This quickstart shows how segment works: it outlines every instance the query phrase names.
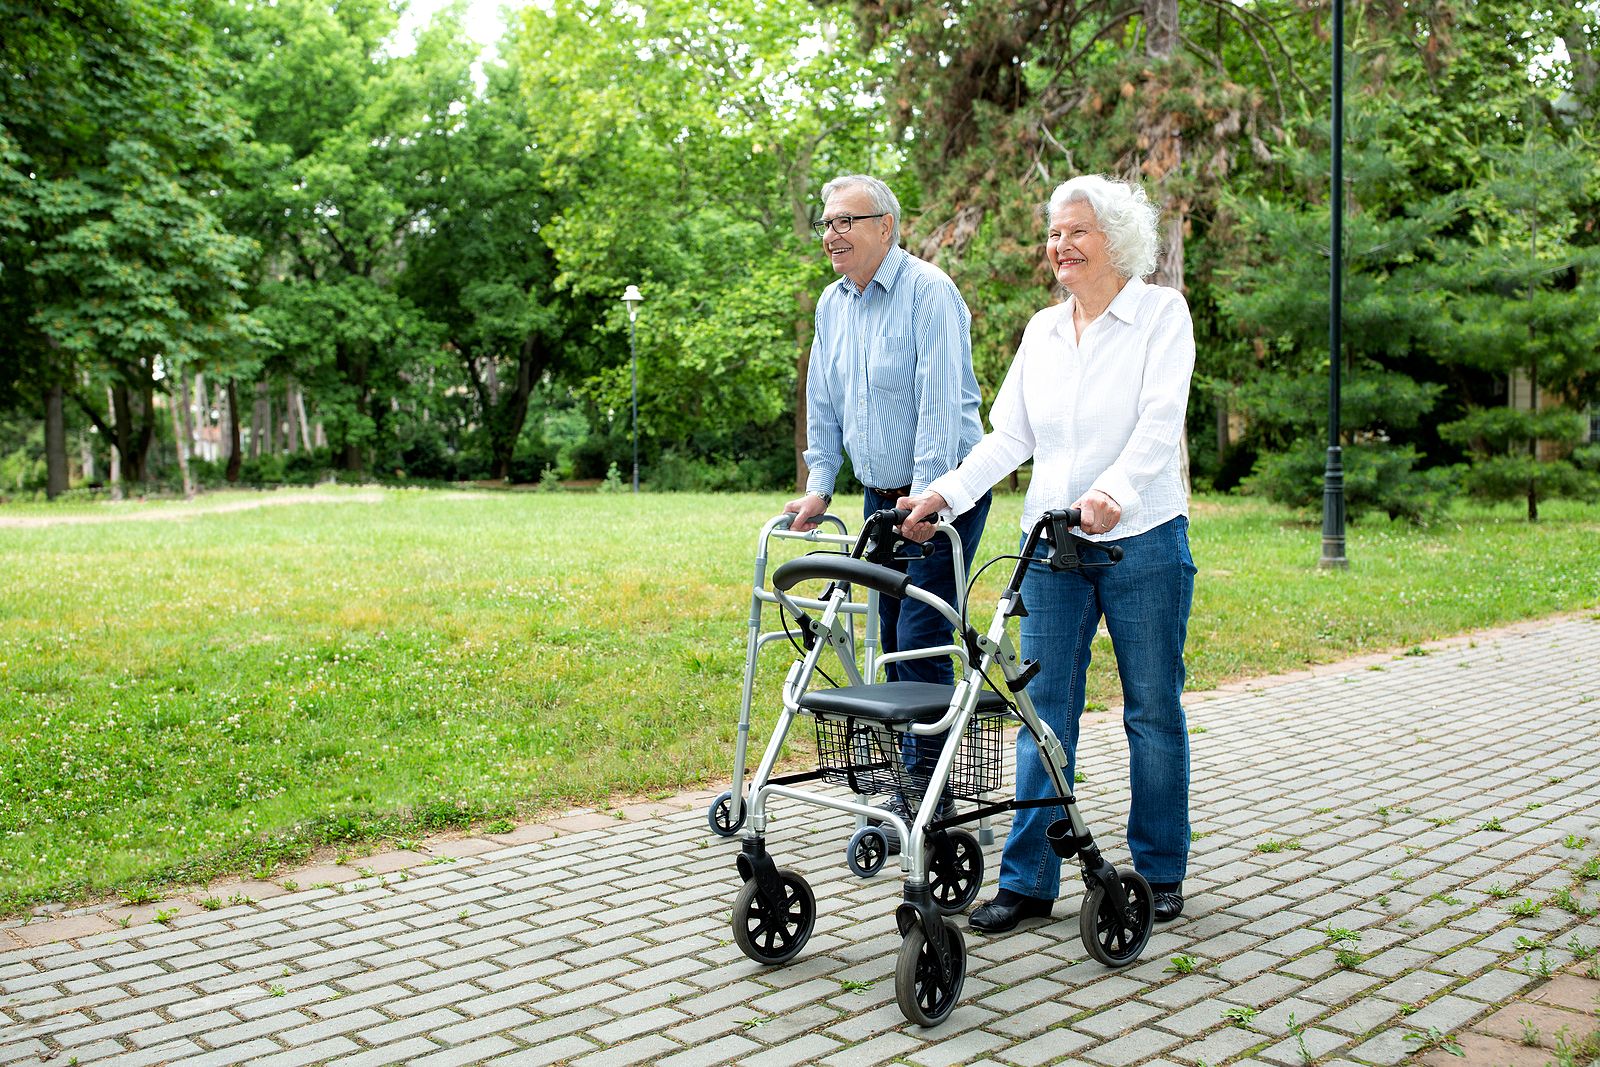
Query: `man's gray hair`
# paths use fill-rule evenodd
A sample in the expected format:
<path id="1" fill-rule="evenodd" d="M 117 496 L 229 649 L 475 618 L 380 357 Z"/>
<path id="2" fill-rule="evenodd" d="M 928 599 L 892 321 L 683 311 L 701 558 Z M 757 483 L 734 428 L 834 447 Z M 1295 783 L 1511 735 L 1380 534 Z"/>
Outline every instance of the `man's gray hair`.
<path id="1" fill-rule="evenodd" d="M 899 246 L 901 237 L 901 209 L 898 199 L 883 181 L 867 175 L 854 174 L 836 177 L 822 187 L 821 195 L 824 203 L 834 192 L 857 186 L 866 190 L 873 207 L 873 213 L 883 213 L 891 215 L 893 219 L 892 246 Z"/>
<path id="2" fill-rule="evenodd" d="M 1123 278 L 1144 277 L 1155 271 L 1158 246 L 1158 209 L 1150 202 L 1144 189 L 1138 184 L 1102 175 L 1082 175 L 1057 185 L 1048 203 L 1047 214 L 1052 217 L 1069 202 L 1080 201 L 1089 203 L 1099 226 L 1106 236 L 1110 258 L 1114 268 Z"/>

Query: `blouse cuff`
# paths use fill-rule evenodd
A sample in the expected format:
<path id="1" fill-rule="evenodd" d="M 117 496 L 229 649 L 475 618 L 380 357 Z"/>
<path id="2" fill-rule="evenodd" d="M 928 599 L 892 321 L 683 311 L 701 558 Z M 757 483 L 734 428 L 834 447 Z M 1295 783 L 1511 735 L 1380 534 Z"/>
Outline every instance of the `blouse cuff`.
<path id="1" fill-rule="evenodd" d="M 937 493 L 946 500 L 948 507 L 940 510 L 940 517 L 950 522 L 954 517 L 964 513 L 974 507 L 975 501 L 962 486 L 956 472 L 952 471 L 936 479 L 928 485 L 927 491 Z"/>
<path id="2" fill-rule="evenodd" d="M 1126 475 L 1114 467 L 1104 472 L 1091 486 L 1091 491 L 1099 491 L 1108 496 L 1119 505 L 1123 518 L 1127 518 L 1137 511 L 1141 498 Z"/>

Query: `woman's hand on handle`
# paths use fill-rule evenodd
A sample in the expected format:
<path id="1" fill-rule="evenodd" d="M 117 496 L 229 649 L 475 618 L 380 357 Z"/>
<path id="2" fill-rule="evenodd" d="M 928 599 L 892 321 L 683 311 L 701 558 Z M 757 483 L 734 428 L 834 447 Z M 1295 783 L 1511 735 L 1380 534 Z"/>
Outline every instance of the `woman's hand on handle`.
<path id="1" fill-rule="evenodd" d="M 1101 491 L 1091 489 L 1070 506 L 1081 511 L 1080 527 L 1085 534 L 1108 534 L 1120 521 L 1123 511 L 1117 502 Z"/>
<path id="2" fill-rule="evenodd" d="M 896 508 L 910 511 L 910 515 L 899 527 L 900 534 L 908 540 L 918 543 L 927 542 L 935 532 L 939 511 L 949 506 L 943 495 L 936 492 L 928 492 L 918 497 L 902 497 L 897 501 Z"/>

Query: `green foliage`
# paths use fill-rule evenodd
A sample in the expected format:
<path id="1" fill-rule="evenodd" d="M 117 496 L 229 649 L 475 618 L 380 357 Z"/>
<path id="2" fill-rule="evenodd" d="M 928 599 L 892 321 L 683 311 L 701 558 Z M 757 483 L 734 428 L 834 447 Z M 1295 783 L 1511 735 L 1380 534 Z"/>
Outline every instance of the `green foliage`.
<path id="1" fill-rule="evenodd" d="M 1418 469 L 1418 455 L 1410 445 L 1390 446 L 1374 443 L 1342 448 L 1346 513 L 1353 521 L 1373 512 L 1422 524 L 1437 519 L 1455 496 L 1461 472 L 1455 468 L 1438 467 Z M 1248 490 L 1262 493 L 1270 500 L 1300 509 L 1309 518 L 1322 512 L 1326 450 L 1312 441 L 1303 441 L 1291 450 L 1265 454 L 1244 484 Z"/>
<path id="2" fill-rule="evenodd" d="M 144 0 L 112 0 L 80 7 L 3 1 L 0 20 L 8 28 L 0 47 L 0 261 L 0 307 L 7 325 L 1 396 L 36 402 L 47 389 L 65 389 L 121 451 L 127 477 L 143 480 L 145 457 L 155 434 L 152 397 L 177 368 L 201 365 L 239 347 L 266 343 L 259 323 L 249 314 L 243 292 L 252 243 L 227 229 L 217 206 L 240 135 L 236 118 L 211 87 L 219 78 L 204 4 L 197 11 Z M 103 409 L 108 384 L 118 398 L 115 412 Z"/>

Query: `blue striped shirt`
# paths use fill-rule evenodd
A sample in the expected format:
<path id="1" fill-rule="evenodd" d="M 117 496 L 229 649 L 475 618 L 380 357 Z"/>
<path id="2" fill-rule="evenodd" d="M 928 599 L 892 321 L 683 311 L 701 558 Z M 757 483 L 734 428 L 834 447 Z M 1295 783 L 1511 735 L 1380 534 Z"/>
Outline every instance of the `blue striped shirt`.
<path id="1" fill-rule="evenodd" d="M 978 411 L 980 396 L 972 366 L 969 311 L 956 286 L 942 270 L 893 246 L 864 290 L 844 276 L 825 289 L 817 307 L 807 386 L 807 492 L 831 495 L 845 453 L 849 454 L 857 480 L 868 486 L 890 489 L 908 485 L 917 495 L 935 478 L 955 468 L 983 435 Z"/>

